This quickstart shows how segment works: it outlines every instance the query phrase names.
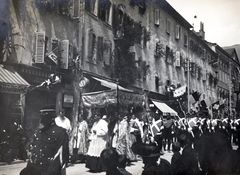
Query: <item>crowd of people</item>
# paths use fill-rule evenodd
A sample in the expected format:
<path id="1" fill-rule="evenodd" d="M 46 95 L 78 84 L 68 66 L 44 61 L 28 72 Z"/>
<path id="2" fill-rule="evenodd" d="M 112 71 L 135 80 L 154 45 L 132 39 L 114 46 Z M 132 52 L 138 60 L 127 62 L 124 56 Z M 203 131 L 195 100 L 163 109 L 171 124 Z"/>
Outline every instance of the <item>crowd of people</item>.
<path id="1" fill-rule="evenodd" d="M 66 173 L 66 167 L 71 163 L 85 163 L 86 168 L 91 172 L 101 172 L 105 171 L 107 175 L 119 175 L 124 174 L 126 166 L 136 161 L 142 160 L 144 165 L 142 175 L 153 175 L 157 174 L 172 175 L 199 175 L 206 174 L 210 175 L 229 174 L 240 174 L 240 170 L 239 166 L 240 160 L 240 149 L 234 149 L 232 146 L 233 142 L 239 148 L 240 138 L 240 125 L 239 120 L 223 119 L 193 118 L 187 119 L 176 118 L 168 114 L 164 116 L 159 114 L 149 115 L 142 117 L 137 117 L 133 112 L 118 113 L 113 116 L 108 116 L 99 112 L 95 112 L 91 117 L 93 123 L 88 122 L 87 114 L 79 115 L 78 119 L 77 126 L 72 128 L 68 118 L 64 116 L 64 110 L 61 110 L 59 116 L 55 118 L 53 111 L 41 111 L 41 121 L 42 127 L 37 134 L 32 144 L 31 152 L 27 167 L 21 171 L 21 175 L 31 174 L 58 175 Z M 161 157 L 166 151 L 174 153 L 170 162 Z"/>

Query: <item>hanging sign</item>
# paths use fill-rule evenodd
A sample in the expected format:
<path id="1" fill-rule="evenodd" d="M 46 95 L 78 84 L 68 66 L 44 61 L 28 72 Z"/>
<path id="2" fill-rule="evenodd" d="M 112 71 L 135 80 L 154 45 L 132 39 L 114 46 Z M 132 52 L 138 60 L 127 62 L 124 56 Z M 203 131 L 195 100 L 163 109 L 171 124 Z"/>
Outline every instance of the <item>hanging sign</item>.
<path id="1" fill-rule="evenodd" d="M 84 77 L 80 80 L 79 85 L 80 88 L 84 88 L 89 84 L 89 80 L 85 77 Z"/>

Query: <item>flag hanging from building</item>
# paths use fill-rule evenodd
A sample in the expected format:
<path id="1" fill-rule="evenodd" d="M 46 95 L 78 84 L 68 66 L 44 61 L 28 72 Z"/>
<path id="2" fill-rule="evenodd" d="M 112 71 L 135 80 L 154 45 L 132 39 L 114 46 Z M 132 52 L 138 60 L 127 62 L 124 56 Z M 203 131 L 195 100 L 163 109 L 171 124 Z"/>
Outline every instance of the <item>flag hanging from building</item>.
<path id="1" fill-rule="evenodd" d="M 186 93 L 186 89 L 187 87 L 186 86 L 182 86 L 174 90 L 173 95 L 175 97 L 180 97 L 180 96 L 184 95 L 185 91 Z"/>
<path id="2" fill-rule="evenodd" d="M 202 107 L 205 107 L 206 108 L 212 105 L 212 103 L 210 97 L 208 97 L 203 100 L 201 102 Z"/>
<path id="3" fill-rule="evenodd" d="M 199 101 L 201 94 L 202 93 L 200 93 L 196 91 L 192 93 L 193 99 L 194 97 L 195 102 Z"/>
<path id="4" fill-rule="evenodd" d="M 51 61 L 53 61 L 57 66 L 58 64 L 57 55 L 53 52 L 51 51 L 48 55 L 48 59 L 49 57 Z"/>

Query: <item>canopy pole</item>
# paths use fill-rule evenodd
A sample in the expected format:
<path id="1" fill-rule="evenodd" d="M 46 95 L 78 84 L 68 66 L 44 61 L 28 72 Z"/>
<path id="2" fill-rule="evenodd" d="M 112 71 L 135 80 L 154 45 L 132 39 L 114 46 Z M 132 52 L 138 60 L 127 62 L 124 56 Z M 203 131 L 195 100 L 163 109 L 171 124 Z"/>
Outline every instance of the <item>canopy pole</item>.
<path id="1" fill-rule="evenodd" d="M 116 96 L 117 100 L 117 116 L 116 120 L 117 124 L 117 141 L 119 137 L 119 83 L 118 78 L 116 83 L 117 85 L 116 93 L 117 91 L 117 98 Z"/>

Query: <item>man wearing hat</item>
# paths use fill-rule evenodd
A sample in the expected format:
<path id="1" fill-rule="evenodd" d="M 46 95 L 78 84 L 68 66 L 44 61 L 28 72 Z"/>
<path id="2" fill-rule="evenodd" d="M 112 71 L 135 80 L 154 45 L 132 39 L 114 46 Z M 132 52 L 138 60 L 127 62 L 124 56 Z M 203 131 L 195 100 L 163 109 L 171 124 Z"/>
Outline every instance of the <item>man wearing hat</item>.
<path id="1" fill-rule="evenodd" d="M 172 142 L 172 135 L 173 127 L 174 123 L 171 117 L 170 113 L 167 113 L 166 119 L 163 122 L 164 129 L 163 132 L 164 138 L 164 140 L 163 144 L 164 142 L 163 148 L 164 146 L 164 152 L 166 149 L 166 144 L 167 146 L 167 150 L 170 151 L 170 147 Z"/>
<path id="2" fill-rule="evenodd" d="M 141 156 L 144 164 L 144 169 L 142 173 L 142 175 L 156 175 L 154 174 L 172 175 L 171 165 L 166 159 L 160 158 L 160 150 L 158 146 L 154 144 L 134 144 L 133 147 L 133 152 Z"/>
<path id="3" fill-rule="evenodd" d="M 68 161 L 69 154 L 68 143 L 68 136 L 66 130 L 56 125 L 54 121 L 55 113 L 55 109 L 42 109 L 40 111 L 41 127 L 35 136 L 33 141 L 32 146 L 31 154 L 29 158 L 29 161 L 26 168 L 21 171 L 20 175 L 28 174 L 51 175 L 58 175 L 65 174 L 65 168 Z"/>

